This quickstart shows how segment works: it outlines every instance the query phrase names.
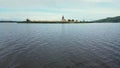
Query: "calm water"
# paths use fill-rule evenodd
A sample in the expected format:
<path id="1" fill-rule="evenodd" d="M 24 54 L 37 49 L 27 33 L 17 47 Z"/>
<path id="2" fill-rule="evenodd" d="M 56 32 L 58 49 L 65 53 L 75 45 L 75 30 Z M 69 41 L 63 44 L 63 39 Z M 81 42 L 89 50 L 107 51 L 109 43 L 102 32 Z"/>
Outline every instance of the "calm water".
<path id="1" fill-rule="evenodd" d="M 0 68 L 120 68 L 120 24 L 114 23 L 116 24 L 108 23 L 110 24 L 105 23 L 101 24 L 100 23 L 82 24 L 14 24 L 16 23 L 12 24 L 5 23 L 7 24 L 0 24 Z"/>

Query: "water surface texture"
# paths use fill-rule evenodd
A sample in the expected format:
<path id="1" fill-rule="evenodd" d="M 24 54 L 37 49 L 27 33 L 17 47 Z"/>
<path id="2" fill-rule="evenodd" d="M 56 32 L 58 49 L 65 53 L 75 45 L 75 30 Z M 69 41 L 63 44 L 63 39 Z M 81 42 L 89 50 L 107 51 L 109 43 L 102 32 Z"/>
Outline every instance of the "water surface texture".
<path id="1" fill-rule="evenodd" d="M 11 24 L 7 23 L 5 24 L 0 24 L 0 68 L 120 68 L 120 24 L 118 23 L 105 23 L 99 24 L 101 23 L 80 24 L 16 24 L 18 23 Z"/>

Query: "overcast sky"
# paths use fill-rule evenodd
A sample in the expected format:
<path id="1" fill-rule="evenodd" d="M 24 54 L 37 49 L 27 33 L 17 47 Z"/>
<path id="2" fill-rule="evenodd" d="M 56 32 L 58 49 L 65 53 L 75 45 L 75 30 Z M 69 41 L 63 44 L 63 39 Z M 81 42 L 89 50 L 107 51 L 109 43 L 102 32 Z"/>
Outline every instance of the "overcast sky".
<path id="1" fill-rule="evenodd" d="M 120 14 L 120 0 L 0 0 L 0 20 L 23 20 L 27 18 L 28 18 L 32 20 L 61 20 L 61 16 L 64 15 L 66 19 L 70 19 L 87 20 L 94 20 L 103 18 L 108 17 L 119 16 Z"/>

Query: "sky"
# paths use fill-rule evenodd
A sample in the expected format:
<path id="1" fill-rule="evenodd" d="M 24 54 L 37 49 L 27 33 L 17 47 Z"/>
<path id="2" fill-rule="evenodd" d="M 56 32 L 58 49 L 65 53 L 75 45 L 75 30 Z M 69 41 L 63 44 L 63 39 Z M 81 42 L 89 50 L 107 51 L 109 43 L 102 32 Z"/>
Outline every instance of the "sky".
<path id="1" fill-rule="evenodd" d="M 25 20 L 27 18 L 33 20 L 61 20 L 61 18 L 64 14 L 65 19 L 69 19 L 82 20 L 95 20 L 104 18 L 109 17 L 120 16 L 120 0 L 0 0 L 0 20 Z"/>

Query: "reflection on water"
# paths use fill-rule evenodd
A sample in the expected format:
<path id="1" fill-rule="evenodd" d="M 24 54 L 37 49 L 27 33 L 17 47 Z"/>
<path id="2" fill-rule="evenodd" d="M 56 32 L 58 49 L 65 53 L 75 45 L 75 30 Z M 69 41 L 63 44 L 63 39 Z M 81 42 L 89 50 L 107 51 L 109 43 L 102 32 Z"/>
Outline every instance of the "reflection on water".
<path id="1" fill-rule="evenodd" d="M 0 24 L 0 68 L 120 68 L 120 24 L 101 24 L 97 23 L 85 24 L 10 24 L 6 23 L 8 24 Z"/>

